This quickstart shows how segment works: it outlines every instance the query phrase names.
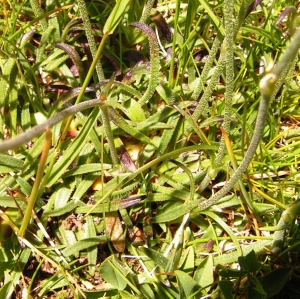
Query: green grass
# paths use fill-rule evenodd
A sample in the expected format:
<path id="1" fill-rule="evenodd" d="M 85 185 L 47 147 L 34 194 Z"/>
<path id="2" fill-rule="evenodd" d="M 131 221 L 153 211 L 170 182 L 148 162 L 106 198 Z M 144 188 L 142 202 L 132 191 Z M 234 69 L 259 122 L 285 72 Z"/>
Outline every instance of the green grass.
<path id="1" fill-rule="evenodd" d="M 153 10 L 153 1 L 43 1 L 41 8 L 38 0 L 24 1 L 1 2 L 0 95 L 0 229 L 0 298 L 193 298 L 299 298 L 299 268 L 297 256 L 299 245 L 298 223 L 294 221 L 300 213 L 298 201 L 299 185 L 298 157 L 300 153 L 299 127 L 298 42 L 296 26 L 298 17 L 292 1 L 274 1 L 253 7 L 245 14 L 252 1 L 159 1 Z M 280 23 L 276 23 L 282 13 L 287 15 Z"/>

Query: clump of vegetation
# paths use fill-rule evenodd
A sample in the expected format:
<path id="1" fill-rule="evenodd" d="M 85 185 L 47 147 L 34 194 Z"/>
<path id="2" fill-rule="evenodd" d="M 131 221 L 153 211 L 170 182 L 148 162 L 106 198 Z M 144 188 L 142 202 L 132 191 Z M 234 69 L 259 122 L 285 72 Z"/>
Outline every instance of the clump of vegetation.
<path id="1" fill-rule="evenodd" d="M 288 2 L 234 1 L 143 1 L 125 0 L 107 3 L 102 1 L 31 1 L 2 2 L 0 66 L 0 242 L 0 298 L 7 298 L 227 298 L 299 298 L 299 268 L 297 256 L 299 244 L 297 216 L 300 212 L 298 199 L 299 89 L 297 78 L 300 37 L 297 9 Z"/>

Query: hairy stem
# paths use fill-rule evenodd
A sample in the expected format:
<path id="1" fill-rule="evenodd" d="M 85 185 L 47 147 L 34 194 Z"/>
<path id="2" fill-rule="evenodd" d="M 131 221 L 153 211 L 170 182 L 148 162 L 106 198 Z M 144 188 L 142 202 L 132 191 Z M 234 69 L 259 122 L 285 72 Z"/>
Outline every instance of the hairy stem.
<path id="1" fill-rule="evenodd" d="M 43 15 L 44 13 L 44 12 L 39 3 L 38 0 L 30 0 L 30 4 L 33 10 L 36 17 L 39 17 Z M 48 26 L 47 22 L 45 18 L 42 18 L 40 21 L 43 31 L 45 31 L 46 30 Z"/>
<path id="2" fill-rule="evenodd" d="M 150 14 L 151 10 L 152 9 L 155 2 L 155 0 L 147 0 L 146 4 L 143 10 L 142 15 L 139 21 L 139 23 L 146 23 L 147 20 Z"/>
<path id="3" fill-rule="evenodd" d="M 206 209 L 215 203 L 227 194 L 234 186 L 241 177 L 246 170 L 252 159 L 256 151 L 258 145 L 262 137 L 264 128 L 264 124 L 267 116 L 268 107 L 271 99 L 274 97 L 274 93 L 277 93 L 277 85 L 282 73 L 286 73 L 297 54 L 300 46 L 300 29 L 298 29 L 294 35 L 289 45 L 274 68 L 262 78 L 259 85 L 262 97 L 260 104 L 256 123 L 253 136 L 249 147 L 246 153 L 244 158 L 238 168 L 228 182 L 224 186 L 223 188 L 208 199 L 203 201 L 199 204 L 199 208 L 202 210 Z"/>
<path id="4" fill-rule="evenodd" d="M 210 198 L 200 203 L 200 208 L 204 210 L 209 207 L 215 203 L 227 194 L 234 186 L 241 177 L 248 167 L 256 151 L 258 145 L 262 137 L 263 133 L 265 120 L 266 120 L 269 103 L 269 98 L 263 96 L 260 103 L 258 115 L 253 137 L 251 141 L 250 145 L 242 162 L 236 171 L 230 179 L 224 186 L 221 190 L 216 193 Z"/>
<path id="5" fill-rule="evenodd" d="M 96 60 L 95 65 L 95 67 L 97 74 L 99 82 L 105 80 L 104 74 L 103 71 L 102 66 L 99 59 L 101 57 L 96 57 L 97 48 L 96 45 L 94 38 L 93 30 L 90 22 L 88 13 L 86 8 L 86 4 L 84 0 L 77 0 L 78 5 L 80 12 L 81 17 L 82 17 L 86 35 L 87 37 L 91 52 L 94 60 Z"/>
<path id="6" fill-rule="evenodd" d="M 146 91 L 142 97 L 139 101 L 140 105 L 143 106 L 152 96 L 159 82 L 159 69 L 160 65 L 159 60 L 159 47 L 157 39 L 155 34 L 153 30 L 148 26 L 144 24 L 138 22 L 134 22 L 129 25 L 135 27 L 136 27 L 143 31 L 147 36 L 149 40 L 150 48 L 150 77 L 148 87 Z"/>
<path id="7" fill-rule="evenodd" d="M 225 0 L 224 3 L 225 11 L 224 9 L 225 27 L 225 47 L 226 79 L 225 83 L 226 88 L 225 97 L 225 107 L 223 127 L 228 136 L 230 132 L 230 123 L 232 100 L 233 96 L 234 80 L 234 0 Z M 224 137 L 222 137 L 217 155 L 214 163 L 216 167 L 219 167 L 222 163 L 226 148 L 225 143 Z"/>
<path id="8" fill-rule="evenodd" d="M 204 66 L 199 82 L 193 92 L 191 99 L 195 101 L 198 99 L 201 92 L 204 88 L 204 83 L 206 80 L 208 76 L 210 70 L 212 69 L 214 61 L 218 52 L 219 48 L 221 44 L 221 39 L 217 36 L 214 41 L 212 46 L 210 50 L 208 59 Z"/>

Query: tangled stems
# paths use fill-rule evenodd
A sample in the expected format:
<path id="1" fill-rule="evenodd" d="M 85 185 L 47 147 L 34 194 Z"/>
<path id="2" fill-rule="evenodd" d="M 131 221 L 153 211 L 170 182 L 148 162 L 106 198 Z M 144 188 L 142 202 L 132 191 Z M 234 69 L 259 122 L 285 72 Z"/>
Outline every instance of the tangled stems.
<path id="1" fill-rule="evenodd" d="M 200 203 L 201 211 L 209 207 L 215 203 L 227 194 L 233 187 L 241 177 L 248 167 L 256 151 L 258 145 L 262 137 L 263 132 L 264 128 L 264 125 L 267 115 L 269 103 L 269 98 L 263 96 L 259 106 L 259 110 L 258 115 L 253 137 L 247 152 L 242 162 L 236 171 L 230 179 L 219 192 L 215 193 L 212 197 Z"/>
<path id="2" fill-rule="evenodd" d="M 231 190 L 247 169 L 255 153 L 263 134 L 265 120 L 266 120 L 269 105 L 270 101 L 278 89 L 276 88 L 282 73 L 285 73 L 287 69 L 291 66 L 291 63 L 295 58 L 298 52 L 300 45 L 300 28 L 294 35 L 289 45 L 278 62 L 273 69 L 262 78 L 259 85 L 262 97 L 259 108 L 256 124 L 251 142 L 249 147 L 246 153 L 244 158 L 236 171 L 230 179 L 224 186 L 223 188 L 208 199 L 201 202 L 199 205 L 200 210 L 204 210 L 211 206 L 227 194 Z"/>

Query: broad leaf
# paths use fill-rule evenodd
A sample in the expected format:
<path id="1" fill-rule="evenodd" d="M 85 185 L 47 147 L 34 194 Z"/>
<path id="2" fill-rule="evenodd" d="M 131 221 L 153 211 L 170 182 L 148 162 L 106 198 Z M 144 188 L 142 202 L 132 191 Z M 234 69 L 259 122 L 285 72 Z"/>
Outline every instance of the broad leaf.
<path id="1" fill-rule="evenodd" d="M 257 258 L 255 252 L 252 250 L 250 253 L 243 257 L 239 257 L 238 260 L 239 263 L 243 270 L 248 273 L 259 271 L 262 266 L 262 264 L 261 263 L 257 261 Z"/>
<path id="2" fill-rule="evenodd" d="M 203 288 L 209 286 L 214 282 L 213 271 L 213 260 L 212 255 L 210 255 L 202 261 L 197 268 L 195 272 L 194 277 L 195 281 Z"/>
<path id="3" fill-rule="evenodd" d="M 291 268 L 278 268 L 264 276 L 260 277 L 258 277 L 258 281 L 260 282 L 263 287 L 265 292 L 267 293 L 267 297 L 265 298 L 271 298 L 279 293 L 284 286 L 288 279 L 291 274 Z"/>
<path id="4" fill-rule="evenodd" d="M 187 274 L 186 273 L 179 270 L 176 270 L 175 272 L 178 284 L 178 285 L 180 296 L 181 299 L 187 298 L 196 291 L 197 286 L 198 286 L 197 282 L 193 279 Z"/>
<path id="5" fill-rule="evenodd" d="M 122 269 L 120 264 L 116 260 L 114 256 L 112 256 L 104 261 L 101 265 L 100 270 L 100 275 L 105 281 L 109 283 L 115 288 L 119 290 L 124 290 L 127 284 L 125 280 L 125 278 L 126 272 Z"/>
<path id="6" fill-rule="evenodd" d="M 221 292 L 225 299 L 231 299 L 233 298 L 232 295 L 233 282 L 232 282 L 228 280 L 222 280 L 218 282 L 219 287 Z"/>

